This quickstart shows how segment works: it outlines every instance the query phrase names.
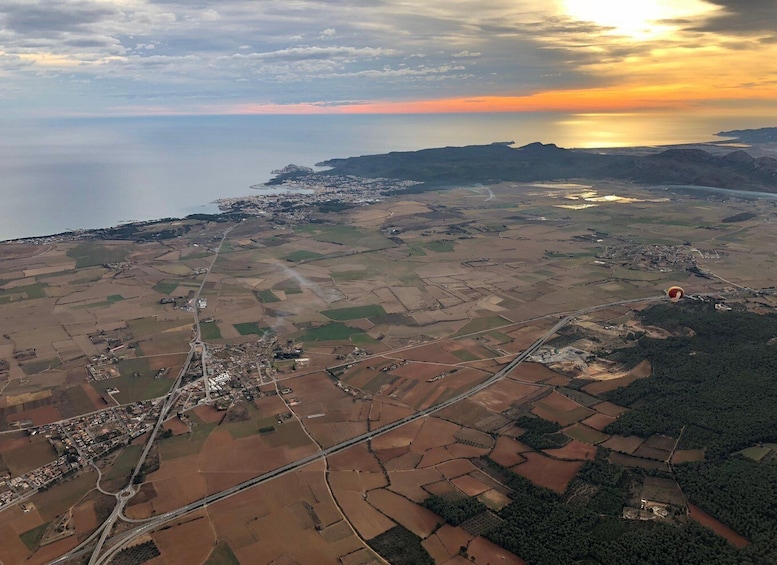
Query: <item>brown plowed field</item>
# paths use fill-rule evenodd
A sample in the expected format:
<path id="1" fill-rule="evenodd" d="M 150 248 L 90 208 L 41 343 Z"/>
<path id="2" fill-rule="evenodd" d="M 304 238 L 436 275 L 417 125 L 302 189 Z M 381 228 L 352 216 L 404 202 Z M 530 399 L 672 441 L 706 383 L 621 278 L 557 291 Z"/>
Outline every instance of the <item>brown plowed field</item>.
<path id="1" fill-rule="evenodd" d="M 455 459 L 439 465 L 436 467 L 443 475 L 446 479 L 450 479 L 470 473 L 477 470 L 470 460 L 466 459 Z"/>
<path id="2" fill-rule="evenodd" d="M 438 537 L 448 553 L 452 556 L 458 555 L 460 547 L 465 546 L 474 538 L 460 527 L 454 527 L 448 524 L 445 524 L 434 534 Z"/>
<path id="3" fill-rule="evenodd" d="M 477 565 L 485 565 L 498 563 L 501 565 L 525 565 L 525 561 L 482 537 L 476 537 L 469 545 L 467 551 L 469 558 Z"/>
<path id="4" fill-rule="evenodd" d="M 362 494 L 354 491 L 335 491 L 335 496 L 340 506 L 350 522 L 364 539 L 370 539 L 390 529 L 395 526 L 394 522 L 379 512 L 363 498 Z"/>
<path id="5" fill-rule="evenodd" d="M 509 373 L 509 377 L 513 379 L 535 383 L 541 382 L 547 379 L 559 376 L 560 375 L 540 363 L 524 362 L 517 366 L 514 370 Z"/>
<path id="6" fill-rule="evenodd" d="M 72 513 L 73 521 L 77 537 L 82 540 L 90 533 L 98 527 L 97 518 L 94 507 L 94 501 L 90 500 L 74 508 Z"/>
<path id="7" fill-rule="evenodd" d="M 496 445 L 489 456 L 492 460 L 504 467 L 512 467 L 526 460 L 520 453 L 532 450 L 520 442 L 505 436 L 497 436 Z"/>
<path id="8" fill-rule="evenodd" d="M 69 537 L 41 547 L 34 555 L 24 562 L 27 565 L 42 565 L 48 563 L 66 553 L 75 547 L 78 543 L 76 536 L 69 536 Z"/>
<path id="9" fill-rule="evenodd" d="M 379 436 L 372 439 L 372 447 L 376 450 L 389 449 L 404 446 L 409 446 L 424 423 L 424 420 L 416 420 L 396 429 Z"/>
<path id="10" fill-rule="evenodd" d="M 402 446 L 391 448 L 378 450 L 374 450 L 374 452 L 379 461 L 384 464 L 396 458 L 403 456 L 411 451 L 408 444 L 404 446 Z"/>
<path id="11" fill-rule="evenodd" d="M 167 420 L 164 424 L 164 429 L 172 431 L 173 435 L 181 435 L 189 432 L 189 427 L 178 418 L 174 417 Z"/>
<path id="12" fill-rule="evenodd" d="M 417 464 L 416 468 L 424 468 L 434 466 L 444 462 L 450 460 L 451 456 L 445 447 L 436 447 L 426 451 L 423 456 L 422 460 Z"/>
<path id="13" fill-rule="evenodd" d="M 617 419 L 614 417 L 599 413 L 595 413 L 595 414 L 584 420 L 583 419 L 581 423 L 591 428 L 601 431 L 608 425 Z"/>
<path id="14" fill-rule="evenodd" d="M 576 462 L 558 461 L 537 453 L 525 453 L 527 461 L 512 468 L 512 471 L 530 480 L 536 484 L 550 489 L 560 493 L 564 492 L 568 484 L 576 474 L 583 464 L 582 462 Z"/>
<path id="15" fill-rule="evenodd" d="M 63 419 L 62 416 L 54 405 L 42 406 L 44 407 L 35 408 L 16 413 L 7 417 L 8 423 L 26 419 L 32 420 L 33 426 L 40 426 Z"/>
<path id="16" fill-rule="evenodd" d="M 407 360 L 455 365 L 462 361 L 460 359 L 448 352 L 440 344 L 430 344 L 403 351 L 402 356 Z"/>
<path id="17" fill-rule="evenodd" d="M 423 363 L 411 362 L 396 369 L 390 372 L 391 375 L 399 376 L 403 378 L 414 380 L 425 380 L 450 370 L 450 366 L 431 363 Z"/>
<path id="18" fill-rule="evenodd" d="M 321 445 L 324 448 L 330 447 L 367 432 L 367 422 L 347 422 L 324 423 L 320 424 L 316 423 L 318 419 L 311 420 L 305 420 L 305 425 L 308 431 Z"/>
<path id="19" fill-rule="evenodd" d="M 438 534 L 433 534 L 425 539 L 421 544 L 426 550 L 432 558 L 434 563 L 443 564 L 451 558 L 451 554 L 446 549 L 437 535 Z"/>
<path id="20" fill-rule="evenodd" d="M 151 565 L 187 565 L 204 562 L 210 553 L 216 541 L 215 535 L 209 519 L 205 512 L 199 512 L 191 516 L 187 516 L 183 524 L 166 529 L 154 532 L 152 538 L 162 554 L 148 563 Z"/>
<path id="21" fill-rule="evenodd" d="M 436 483 L 429 484 L 424 486 L 424 488 L 428 493 L 437 495 L 441 496 L 457 490 L 448 480 L 443 480 Z"/>
<path id="22" fill-rule="evenodd" d="M 674 452 L 671 462 L 675 464 L 690 462 L 700 461 L 704 460 L 705 453 L 705 449 L 691 449 L 687 450 L 678 450 Z"/>
<path id="23" fill-rule="evenodd" d="M 385 487 L 387 484 L 385 477 L 382 473 L 375 473 L 341 470 L 343 471 L 330 471 L 328 480 L 331 488 L 339 492 L 343 491 L 366 492 L 373 489 Z"/>
<path id="24" fill-rule="evenodd" d="M 601 444 L 602 446 L 614 451 L 631 454 L 646 440 L 637 436 L 619 436 L 615 435 Z"/>
<path id="25" fill-rule="evenodd" d="M 440 519 L 437 515 L 397 494 L 385 489 L 371 491 L 368 496 L 368 502 L 380 511 L 422 538 L 428 537 L 435 528 Z"/>
<path id="26" fill-rule="evenodd" d="M 465 399 L 436 413 L 437 417 L 452 421 L 462 425 L 476 428 L 488 432 L 501 428 L 509 422 L 507 418 L 498 413 L 489 410 L 482 405 L 471 399 Z"/>
<path id="27" fill-rule="evenodd" d="M 218 411 L 213 407 L 208 405 L 196 406 L 192 411 L 204 422 L 209 423 L 220 422 L 224 415 L 224 412 Z"/>
<path id="28" fill-rule="evenodd" d="M 379 408 L 378 412 L 379 416 L 377 419 L 373 418 L 374 408 L 370 415 L 371 420 L 379 422 L 380 427 L 401 419 L 413 413 L 415 411 L 408 407 L 397 405 L 389 402 L 385 402 L 378 400 L 374 400 L 373 407 L 378 406 Z"/>
<path id="29" fill-rule="evenodd" d="M 555 391 L 536 402 L 531 412 L 540 417 L 557 423 L 562 426 L 567 426 L 594 414 L 593 410 L 580 405 L 567 397 Z"/>
<path id="30" fill-rule="evenodd" d="M 201 473 L 206 482 L 208 493 L 216 493 L 231 487 L 242 482 L 249 480 L 256 475 L 253 473 L 240 473 L 224 472 L 222 473 Z"/>
<path id="31" fill-rule="evenodd" d="M 10 524 L 0 525 L 0 559 L 4 563 L 15 564 L 22 563 L 29 554 L 29 552 L 27 548 L 18 536 L 19 535 Z"/>
<path id="32" fill-rule="evenodd" d="M 593 460 L 595 457 L 597 449 L 595 446 L 574 440 L 572 440 L 561 448 L 556 449 L 544 450 L 544 453 L 555 458 L 571 460 Z"/>
<path id="33" fill-rule="evenodd" d="M 508 379 L 504 379 L 471 397 L 474 401 L 479 403 L 489 410 L 496 412 L 503 412 L 513 405 L 518 403 L 538 390 L 538 386 L 521 383 Z"/>
<path id="34" fill-rule="evenodd" d="M 456 443 L 448 446 L 446 448 L 454 459 L 463 458 L 470 458 L 479 457 L 486 455 L 490 452 L 490 448 L 484 448 L 471 446 L 460 443 Z"/>
<path id="35" fill-rule="evenodd" d="M 432 417 L 423 418 L 423 425 L 412 441 L 410 447 L 412 451 L 422 454 L 433 447 L 444 446 L 455 442 L 455 435 L 461 428 L 456 424 Z"/>
<path id="36" fill-rule="evenodd" d="M 389 489 L 415 502 L 419 503 L 428 497 L 428 493 L 421 487 L 424 485 L 437 482 L 443 478 L 441 473 L 437 470 L 433 468 L 419 469 L 409 471 L 398 471 L 389 473 L 391 483 Z"/>
<path id="37" fill-rule="evenodd" d="M 420 454 L 410 452 L 390 460 L 385 463 L 385 468 L 389 471 L 412 470 L 416 468 L 420 462 L 422 458 Z"/>
<path id="38" fill-rule="evenodd" d="M 610 402 L 605 401 L 594 405 L 591 407 L 596 411 L 606 415 L 616 417 L 623 413 L 628 409 L 617 405 Z"/>
<path id="39" fill-rule="evenodd" d="M 349 448 L 346 450 L 335 454 L 329 457 L 330 470 L 356 470 L 376 472 L 380 472 L 381 468 L 379 463 L 373 454 L 369 452 L 366 442 Z"/>
<path id="40" fill-rule="evenodd" d="M 751 542 L 715 518 L 689 502 L 688 507 L 690 517 L 700 524 L 712 530 L 737 548 L 742 548 L 748 546 Z"/>
<path id="41" fill-rule="evenodd" d="M 468 496 L 476 496 L 491 489 L 491 486 L 485 484 L 468 474 L 452 479 L 451 482 L 460 490 Z"/>

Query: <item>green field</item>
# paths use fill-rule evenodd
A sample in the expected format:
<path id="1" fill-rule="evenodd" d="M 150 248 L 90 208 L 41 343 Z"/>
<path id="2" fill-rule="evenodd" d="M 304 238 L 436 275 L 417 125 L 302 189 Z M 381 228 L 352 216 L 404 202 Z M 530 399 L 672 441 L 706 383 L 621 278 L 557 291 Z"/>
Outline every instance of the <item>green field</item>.
<path id="1" fill-rule="evenodd" d="M 581 424 L 573 424 L 573 425 L 562 430 L 563 434 L 571 438 L 585 443 L 594 444 L 594 445 L 602 442 L 609 438 L 609 436 L 603 433 Z"/>
<path id="2" fill-rule="evenodd" d="M 128 477 L 135 467 L 143 450 L 143 445 L 130 445 L 125 448 L 114 463 L 110 471 L 105 478 L 110 480 Z"/>
<path id="3" fill-rule="evenodd" d="M 203 565 L 240 565 L 240 561 L 236 557 L 228 543 L 224 541 L 219 541 Z"/>
<path id="4" fill-rule="evenodd" d="M 323 255 L 319 253 L 314 252 L 305 250 L 300 250 L 290 253 L 282 258 L 286 260 L 292 262 L 299 262 L 323 257 Z"/>
<path id="5" fill-rule="evenodd" d="M 350 336 L 350 339 L 352 343 L 359 346 L 368 345 L 373 345 L 381 342 L 364 333 L 358 333 Z"/>
<path id="6" fill-rule="evenodd" d="M 0 304 L 9 302 L 12 296 L 20 294 L 24 294 L 26 300 L 42 298 L 46 296 L 44 289 L 48 286 L 46 283 L 36 283 L 30 285 L 20 286 L 4 290 L 0 290 Z"/>
<path id="7" fill-rule="evenodd" d="M 204 322 L 200 324 L 201 339 L 206 340 L 215 340 L 222 339 L 222 336 L 216 322 Z"/>
<path id="8" fill-rule="evenodd" d="M 364 306 L 360 306 L 336 309 L 326 310 L 319 313 L 333 320 L 339 321 L 343 321 L 387 315 L 385 311 L 381 305 L 366 305 Z"/>
<path id="9" fill-rule="evenodd" d="M 255 293 L 258 299 L 262 303 L 271 303 L 278 302 L 281 300 L 269 289 L 264 289 Z"/>
<path id="10" fill-rule="evenodd" d="M 136 373 L 142 376 L 148 376 L 150 373 L 149 363 L 147 359 L 143 358 L 135 358 L 131 359 L 124 359 L 119 361 L 118 366 L 119 373 L 123 377 L 133 377 Z"/>
<path id="11" fill-rule="evenodd" d="M 438 253 L 445 252 L 454 252 L 454 242 L 447 240 L 438 240 L 424 243 L 424 247 L 430 250 Z"/>
<path id="12" fill-rule="evenodd" d="M 345 340 L 355 334 L 363 333 L 360 329 L 355 329 L 338 322 L 332 322 L 325 325 L 308 331 L 299 338 L 304 342 L 319 341 L 330 341 Z"/>
<path id="13" fill-rule="evenodd" d="M 76 268 L 88 267 L 108 263 L 116 263 L 124 261 L 129 251 L 127 247 L 108 246 L 93 244 L 80 244 L 67 251 L 67 255 L 72 258 L 76 259 Z"/>
<path id="14" fill-rule="evenodd" d="M 365 231 L 349 226 L 340 225 L 324 226 L 317 224 L 310 224 L 294 228 L 299 233 L 309 233 L 313 239 L 318 241 L 339 244 L 345 246 L 360 247 L 374 250 L 383 249 L 394 246 L 393 242 L 387 238 L 382 233 L 375 231 Z"/>
<path id="15" fill-rule="evenodd" d="M 120 392 L 112 396 L 122 404 L 155 398 L 164 395 L 169 390 L 173 383 L 173 380 L 163 378 L 157 379 L 152 376 L 142 376 L 138 377 L 128 376 L 122 376 L 117 378 L 93 382 L 92 385 L 98 393 L 104 394 L 107 389 L 115 386 Z"/>
<path id="16" fill-rule="evenodd" d="M 455 356 L 465 362 L 470 361 L 475 361 L 481 359 L 471 352 L 467 350 L 459 350 L 451 352 Z"/>
<path id="17" fill-rule="evenodd" d="M 456 335 L 465 335 L 485 331 L 497 327 L 503 326 L 509 323 L 506 319 L 499 316 L 489 316 L 491 317 L 475 318 L 469 322 L 456 333 Z"/>
<path id="18" fill-rule="evenodd" d="M 769 454 L 772 450 L 767 447 L 754 446 L 744 449 L 739 452 L 744 456 L 755 461 L 760 461 Z"/>
<path id="19" fill-rule="evenodd" d="M 192 433 L 159 440 L 159 452 L 162 459 L 170 459 L 197 454 L 200 450 L 205 441 L 212 431 L 217 427 L 218 423 L 205 423 L 191 414 L 192 424 Z"/>
<path id="20" fill-rule="evenodd" d="M 69 387 L 64 390 L 76 414 L 82 414 L 94 411 L 96 408 L 94 404 L 85 391 L 79 386 L 72 387 Z M 65 413 L 63 416 L 67 416 Z"/>
<path id="21" fill-rule="evenodd" d="M 152 287 L 152 289 L 160 293 L 170 295 L 178 286 L 178 282 L 169 280 L 162 280 Z"/>
<path id="22" fill-rule="evenodd" d="M 333 272 L 331 274 L 332 278 L 336 281 L 349 281 L 362 280 L 371 276 L 372 274 L 370 271 L 362 269 L 363 270 L 352 270 Z"/>
<path id="23" fill-rule="evenodd" d="M 245 323 L 233 324 L 233 326 L 240 335 L 245 335 L 254 334 L 260 336 L 262 336 L 271 331 L 271 329 L 267 327 L 260 326 L 257 322 L 247 322 Z"/>
<path id="24" fill-rule="evenodd" d="M 6 467 L 10 470 L 13 477 L 19 476 L 53 461 L 57 458 L 57 454 L 54 448 L 46 439 L 36 435 L 30 442 L 29 445 L 8 451 L 4 452 L 2 456 Z"/>
<path id="25" fill-rule="evenodd" d="M 45 523 L 30 530 L 27 530 L 18 536 L 29 550 L 33 550 L 41 540 L 49 524 L 50 523 Z"/>
<path id="26" fill-rule="evenodd" d="M 49 359 L 47 360 L 35 360 L 21 364 L 21 367 L 25 375 L 32 375 L 58 367 L 63 363 L 58 359 Z"/>

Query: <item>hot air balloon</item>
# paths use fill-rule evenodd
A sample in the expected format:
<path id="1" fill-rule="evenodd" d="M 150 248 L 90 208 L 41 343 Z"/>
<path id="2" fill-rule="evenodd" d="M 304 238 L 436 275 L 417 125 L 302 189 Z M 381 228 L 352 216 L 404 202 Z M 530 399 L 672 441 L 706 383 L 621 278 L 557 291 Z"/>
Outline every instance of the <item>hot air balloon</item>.
<path id="1" fill-rule="evenodd" d="M 678 286 L 671 286 L 666 292 L 672 303 L 678 302 L 684 296 L 684 292 L 682 288 Z"/>

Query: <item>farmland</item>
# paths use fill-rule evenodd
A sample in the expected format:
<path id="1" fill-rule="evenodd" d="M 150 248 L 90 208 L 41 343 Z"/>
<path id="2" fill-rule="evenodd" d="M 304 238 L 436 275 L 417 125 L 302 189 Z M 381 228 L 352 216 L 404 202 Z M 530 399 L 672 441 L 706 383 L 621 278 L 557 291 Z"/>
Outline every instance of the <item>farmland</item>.
<path id="1" fill-rule="evenodd" d="M 0 246 L 0 383 L 0 430 L 43 425 L 109 408 L 131 419 L 140 400 L 149 411 L 169 390 L 185 363 L 193 338 L 193 309 L 199 309 L 201 335 L 177 410 L 168 417 L 125 513 L 129 519 L 152 518 L 423 410 L 429 410 L 487 381 L 569 313 L 594 305 L 659 296 L 668 284 L 681 284 L 688 293 L 717 293 L 730 285 L 769 287 L 773 258 L 756 246 L 736 247 L 771 236 L 760 214 L 734 225 L 720 219 L 758 208 L 745 200 L 719 203 L 672 193 L 679 206 L 668 208 L 647 188 L 604 181 L 596 186 L 494 184 L 488 190 L 461 188 L 388 198 L 372 205 L 322 213 L 311 222 L 275 223 L 268 217 L 240 221 L 182 220 L 192 228 L 179 238 L 135 245 L 122 240 L 61 240 L 43 248 L 21 241 Z M 725 425 L 702 418 L 694 397 L 674 404 L 671 413 L 653 403 L 678 391 L 665 359 L 685 368 L 712 358 L 718 338 L 704 333 L 724 314 L 768 351 L 769 327 L 754 334 L 749 321 L 777 306 L 772 297 L 741 294 L 719 303 L 740 312 L 709 309 L 702 325 L 683 304 L 651 309 L 639 301 L 579 314 L 503 378 L 464 400 L 180 518 L 148 536 L 161 562 L 372 563 L 378 553 L 393 561 L 444 562 L 550 562 L 541 545 L 568 559 L 623 557 L 640 536 L 667 548 L 699 547 L 708 526 L 747 551 L 770 551 L 736 505 L 709 499 L 684 469 L 697 464 L 709 485 L 716 469 L 764 479 L 775 455 L 768 433 L 749 433 L 726 414 L 725 401 L 739 393 L 713 396 Z M 72 511 L 76 533 L 61 541 L 62 553 L 100 524 L 112 499 L 95 491 L 96 474 L 86 465 L 32 498 L 36 508 L 25 513 L 16 505 L 0 512 L 0 560 L 13 564 L 54 554 L 60 545 L 38 545 L 47 525 Z M 0 471 L 15 480 L 58 459 L 64 441 L 21 431 L 0 438 Z M 99 461 L 104 486 L 119 489 L 136 464 L 145 438 L 122 443 Z M 423 504 L 432 495 L 478 512 L 450 524 Z M 632 195 L 632 203 L 601 202 L 594 208 L 564 208 L 590 190 Z M 207 277 L 214 244 L 228 226 L 234 228 Z M 113 433 L 101 419 L 88 432 L 103 438 Z M 709 545 L 727 557 L 735 550 L 717 537 Z M 751 397 L 747 405 L 766 415 L 769 407 Z M 719 273 L 726 281 L 688 269 L 693 265 Z M 686 515 L 680 487 L 697 509 Z M 671 348 L 683 339 L 695 356 Z M 656 509 L 641 508 L 640 492 Z M 202 283 L 202 303 L 191 300 Z M 757 517 L 768 514 L 753 500 Z"/>

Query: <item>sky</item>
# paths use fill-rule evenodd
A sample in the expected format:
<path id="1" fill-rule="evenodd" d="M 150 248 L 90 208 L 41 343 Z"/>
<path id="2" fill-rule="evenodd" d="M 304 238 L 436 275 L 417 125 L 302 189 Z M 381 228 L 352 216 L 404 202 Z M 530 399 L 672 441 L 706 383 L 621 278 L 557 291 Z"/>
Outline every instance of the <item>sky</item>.
<path id="1" fill-rule="evenodd" d="M 0 0 L 0 115 L 37 117 L 214 114 L 503 112 L 542 111 L 581 112 L 670 111 L 685 113 L 777 116 L 777 0 L 219 0 Z"/>

